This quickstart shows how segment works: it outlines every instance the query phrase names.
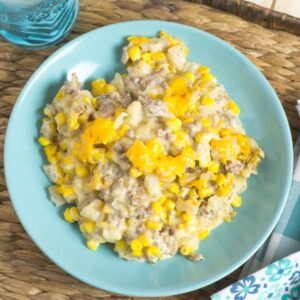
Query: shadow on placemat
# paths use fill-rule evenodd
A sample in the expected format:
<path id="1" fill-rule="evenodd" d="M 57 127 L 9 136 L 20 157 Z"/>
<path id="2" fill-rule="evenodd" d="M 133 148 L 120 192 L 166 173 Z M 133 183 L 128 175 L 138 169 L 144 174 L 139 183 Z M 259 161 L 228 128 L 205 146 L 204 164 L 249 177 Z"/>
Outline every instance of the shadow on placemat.
<path id="1" fill-rule="evenodd" d="M 194 3 L 204 4 L 212 7 L 217 8 L 241 17 L 249 21 L 256 23 L 265 27 L 277 30 L 283 30 L 300 36 L 300 19 L 281 13 L 268 9 L 247 1 L 239 0 L 186 0 Z"/>

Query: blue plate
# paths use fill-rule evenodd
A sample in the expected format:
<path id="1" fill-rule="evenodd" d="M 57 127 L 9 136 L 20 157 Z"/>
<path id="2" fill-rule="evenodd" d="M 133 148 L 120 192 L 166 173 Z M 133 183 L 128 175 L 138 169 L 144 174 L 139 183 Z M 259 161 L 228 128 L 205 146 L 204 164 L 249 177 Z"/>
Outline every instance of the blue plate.
<path id="1" fill-rule="evenodd" d="M 201 288 L 222 278 L 243 264 L 259 247 L 269 235 L 282 212 L 290 186 L 292 170 L 292 145 L 289 127 L 284 111 L 275 93 L 265 78 L 252 63 L 239 52 L 221 40 L 205 32 L 179 24 L 157 21 L 134 21 L 107 26 L 88 33 L 68 43 L 49 57 L 35 72 L 22 91 L 15 106 L 9 122 L 5 143 L 5 171 L 9 192 L 18 216 L 27 232 L 43 252 L 55 263 L 67 272 L 90 285 L 112 292 L 135 296 L 162 296 L 178 294 Z M 120 62 L 121 48 L 127 36 L 132 35 L 155 36 L 161 29 L 185 41 L 190 49 L 189 59 L 197 61 L 209 66 L 214 74 L 241 108 L 241 118 L 249 135 L 256 139 L 265 152 L 266 158 L 259 167 L 259 175 L 251 178 L 249 182 L 249 189 L 243 194 L 244 204 L 238 211 L 238 215 L 232 223 L 225 224 L 213 231 L 210 237 L 202 243 L 199 251 L 207 258 L 203 262 L 192 262 L 179 255 L 171 259 L 153 265 L 148 263 L 128 262 L 118 258 L 109 245 L 101 246 L 99 250 L 94 252 L 87 249 L 77 226 L 66 223 L 62 217 L 62 209 L 55 208 L 49 199 L 46 189 L 50 184 L 42 169 L 44 159 L 37 141 L 42 115 L 42 108 L 51 101 L 67 76 L 76 71 L 81 81 L 88 82 L 95 78 L 104 76 L 109 80 L 115 71 L 122 69 Z"/>

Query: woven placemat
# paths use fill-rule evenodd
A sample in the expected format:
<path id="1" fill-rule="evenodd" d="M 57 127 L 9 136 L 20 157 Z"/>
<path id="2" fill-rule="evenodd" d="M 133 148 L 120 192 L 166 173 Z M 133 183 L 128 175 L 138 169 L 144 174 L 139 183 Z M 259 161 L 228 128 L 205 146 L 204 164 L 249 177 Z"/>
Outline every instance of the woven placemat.
<path id="1" fill-rule="evenodd" d="M 250 21 L 271 29 L 282 30 L 295 34 L 300 35 L 300 19 L 292 16 L 269 9 L 248 1 L 244 0 L 189 0 L 189 1 L 200 4 L 203 4 L 226 11 Z"/>
<path id="2" fill-rule="evenodd" d="M 300 97 L 300 37 L 285 32 L 269 30 L 255 24 L 245 21 L 240 18 L 206 6 L 181 1 L 167 0 L 112 0 L 108 1 L 82 0 L 78 21 L 68 40 L 100 26 L 126 20 L 141 19 L 161 19 L 184 23 L 207 31 L 227 41 L 242 52 L 261 69 L 278 93 L 288 117 L 294 138 L 298 133 L 300 126 L 294 107 L 296 99 Z M 64 272 L 41 253 L 24 231 L 15 214 L 10 201 L 4 179 L 3 168 L 3 141 L 9 116 L 17 97 L 25 83 L 34 71 L 59 45 L 46 50 L 33 52 L 18 48 L 0 39 L 0 137 L 1 141 L 0 152 L 1 173 L 0 178 L 0 299 L 35 299 L 39 300 L 48 299 L 64 300 L 71 299 L 120 299 L 120 297 L 98 290 L 80 282 Z M 165 299 L 208 299 L 209 295 L 225 287 L 237 279 L 238 270 L 216 283 L 197 291 L 185 295 L 169 297 Z"/>

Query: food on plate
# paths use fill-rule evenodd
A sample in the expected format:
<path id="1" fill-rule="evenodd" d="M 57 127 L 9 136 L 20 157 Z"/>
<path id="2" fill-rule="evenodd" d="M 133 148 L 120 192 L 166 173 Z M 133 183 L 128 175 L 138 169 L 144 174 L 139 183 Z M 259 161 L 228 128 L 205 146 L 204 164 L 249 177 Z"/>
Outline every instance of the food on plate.
<path id="1" fill-rule="evenodd" d="M 43 146 L 48 162 L 43 168 L 53 184 L 49 189 L 50 197 L 56 205 L 71 204 L 64 212 L 65 220 L 70 223 L 78 222 L 80 230 L 85 237 L 88 249 L 95 250 L 103 243 L 114 243 L 114 250 L 124 259 L 155 262 L 173 256 L 178 252 L 192 260 L 199 260 L 203 257 L 196 252 L 200 242 L 209 236 L 210 232 L 224 221 L 229 222 L 236 214 L 235 209 L 243 203 L 240 194 L 247 188 L 247 179 L 256 172 L 257 165 L 265 154 L 254 140 L 246 135 L 239 118 L 240 109 L 206 66 L 187 60 L 188 49 L 182 41 L 161 31 L 158 37 L 128 36 L 128 44 L 123 49 L 122 62 L 126 67 L 127 72 L 123 74 L 116 73 L 111 83 L 99 78 L 91 83 L 91 91 L 82 89 L 76 74 L 62 86 L 51 104 L 45 107 L 39 142 Z"/>

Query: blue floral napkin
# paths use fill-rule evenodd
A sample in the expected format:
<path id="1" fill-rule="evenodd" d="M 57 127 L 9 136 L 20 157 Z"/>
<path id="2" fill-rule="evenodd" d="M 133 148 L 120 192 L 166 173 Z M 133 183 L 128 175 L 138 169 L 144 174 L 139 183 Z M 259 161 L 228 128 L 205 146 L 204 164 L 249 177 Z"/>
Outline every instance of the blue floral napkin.
<path id="1" fill-rule="evenodd" d="M 296 143 L 294 151 L 295 158 L 294 175 L 288 199 L 284 210 L 279 221 L 271 235 L 260 249 L 244 266 L 240 276 L 241 280 L 210 297 L 214 300 L 242 300 L 257 299 L 266 300 L 270 299 L 295 300 L 300 300 L 300 136 Z M 296 108 L 300 117 L 300 100 L 298 100 Z"/>

